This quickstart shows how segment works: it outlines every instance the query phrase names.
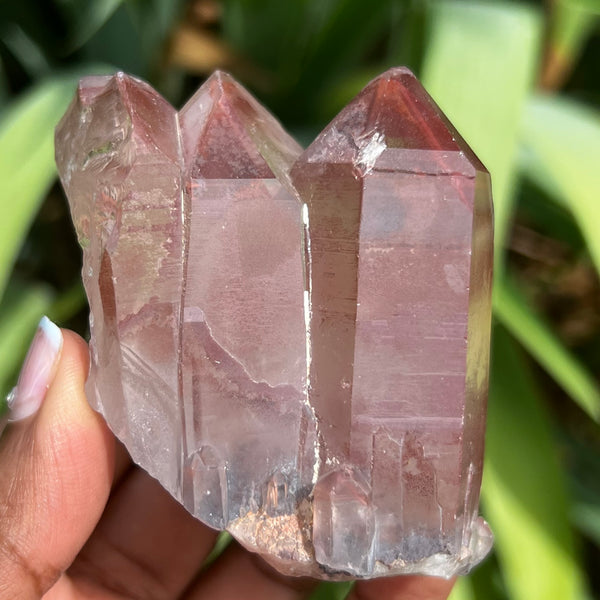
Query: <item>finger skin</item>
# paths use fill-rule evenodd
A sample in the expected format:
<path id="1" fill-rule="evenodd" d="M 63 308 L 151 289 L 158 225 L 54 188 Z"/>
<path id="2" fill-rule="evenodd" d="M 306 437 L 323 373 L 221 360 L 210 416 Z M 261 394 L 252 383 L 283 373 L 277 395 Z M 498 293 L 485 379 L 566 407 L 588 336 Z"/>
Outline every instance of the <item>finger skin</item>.
<path id="1" fill-rule="evenodd" d="M 113 477 L 115 443 L 102 418 L 89 407 L 84 394 L 84 384 L 88 368 L 88 349 L 84 341 L 71 331 L 63 331 L 64 343 L 55 378 L 38 413 L 24 421 L 9 425 L 0 439 L 0 566 L 0 600 L 15 600 L 40 598 L 69 566 L 93 530 L 105 506 Z"/>
<path id="2" fill-rule="evenodd" d="M 279 574 L 256 555 L 249 553 L 236 543 L 232 543 L 222 555 L 190 587 L 182 597 L 183 600 L 291 600 L 301 600 L 309 598 L 311 592 L 318 582 L 307 578 L 287 577 Z"/>
<path id="3" fill-rule="evenodd" d="M 455 580 L 447 580 L 435 577 L 415 576 L 405 576 L 386 578 L 357 582 L 347 600 L 446 600 L 451 592 Z"/>
<path id="4" fill-rule="evenodd" d="M 104 590 L 117 596 L 143 600 L 162 600 L 178 598 L 199 570 L 203 561 L 214 545 L 217 533 L 196 519 L 188 512 L 154 479 L 140 469 L 133 469 L 113 494 L 99 524 L 68 573 L 71 580 L 80 590 Z"/>

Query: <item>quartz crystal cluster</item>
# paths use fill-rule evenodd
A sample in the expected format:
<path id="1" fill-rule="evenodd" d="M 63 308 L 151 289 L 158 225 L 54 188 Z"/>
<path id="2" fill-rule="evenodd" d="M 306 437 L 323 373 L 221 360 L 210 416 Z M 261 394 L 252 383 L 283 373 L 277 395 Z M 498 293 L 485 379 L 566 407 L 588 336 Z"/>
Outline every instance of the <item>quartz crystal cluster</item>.
<path id="1" fill-rule="evenodd" d="M 90 400 L 138 462 L 198 519 L 232 535 L 284 573 L 334 579 L 415 573 L 449 576 L 465 571 L 484 557 L 492 543 L 488 527 L 477 515 L 482 466 L 489 345 L 492 254 L 492 212 L 489 175 L 409 70 L 395 67 L 371 82 L 304 151 L 251 95 L 225 73 L 214 73 L 179 113 L 148 85 L 125 74 L 85 78 L 56 132 L 56 158 L 84 256 L 83 278 L 91 309 L 91 366 L 87 389 Z"/>

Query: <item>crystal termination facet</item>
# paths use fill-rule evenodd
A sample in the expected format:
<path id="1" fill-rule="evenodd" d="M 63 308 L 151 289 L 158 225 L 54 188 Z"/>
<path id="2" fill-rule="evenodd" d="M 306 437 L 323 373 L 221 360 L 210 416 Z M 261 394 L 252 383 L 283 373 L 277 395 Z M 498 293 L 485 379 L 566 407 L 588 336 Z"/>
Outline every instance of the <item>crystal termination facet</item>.
<path id="1" fill-rule="evenodd" d="M 448 577 L 468 570 L 488 553 L 492 537 L 486 524 L 477 516 L 482 467 L 491 311 L 492 215 L 489 175 L 409 70 L 395 67 L 371 82 L 304 151 L 254 98 L 227 74 L 214 73 L 179 113 L 145 83 L 124 74 L 85 78 L 56 132 L 56 159 L 84 256 L 83 278 L 91 309 L 91 364 L 86 393 L 133 457 L 196 517 L 213 527 L 230 531 L 245 547 L 260 554 L 283 573 L 333 579 L 415 573 Z"/>

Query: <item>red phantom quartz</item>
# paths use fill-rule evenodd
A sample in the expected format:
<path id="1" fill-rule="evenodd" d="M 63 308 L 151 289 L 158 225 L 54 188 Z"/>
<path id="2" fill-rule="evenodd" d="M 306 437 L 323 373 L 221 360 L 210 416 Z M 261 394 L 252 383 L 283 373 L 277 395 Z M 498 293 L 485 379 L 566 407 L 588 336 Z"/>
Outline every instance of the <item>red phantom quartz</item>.
<path id="1" fill-rule="evenodd" d="M 413 573 L 449 576 L 469 570 L 491 547 L 491 533 L 477 514 L 482 467 L 491 311 L 492 215 L 489 175 L 409 70 L 396 67 L 374 80 L 337 116 L 304 152 L 265 109 L 227 74 L 215 73 L 178 113 L 144 82 L 122 74 L 84 79 L 56 134 L 57 162 L 84 254 L 83 277 L 91 308 L 91 366 L 87 394 L 137 462 L 162 483 L 193 515 L 217 529 L 225 529 L 284 573 L 334 579 Z"/>

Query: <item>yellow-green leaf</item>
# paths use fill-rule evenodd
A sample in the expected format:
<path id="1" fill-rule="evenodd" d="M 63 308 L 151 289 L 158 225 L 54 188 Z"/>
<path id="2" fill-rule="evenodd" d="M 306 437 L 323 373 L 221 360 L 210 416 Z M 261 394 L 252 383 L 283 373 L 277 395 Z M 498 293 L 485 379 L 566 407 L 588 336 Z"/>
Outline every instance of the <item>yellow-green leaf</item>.
<path id="1" fill-rule="evenodd" d="M 74 90 L 75 81 L 71 78 L 60 78 L 40 84 L 4 113 L 0 128 L 0 197 L 2 204 L 2 234 L 0 238 L 0 294 L 1 298 L 14 261 L 23 239 L 42 199 L 55 178 L 53 142 L 54 127 L 62 115 Z"/>
<path id="2" fill-rule="evenodd" d="M 551 180 L 545 189 L 564 201 L 572 212 L 585 238 L 591 256 L 600 274 L 600 203 L 597 198 L 600 187 L 600 113 L 577 102 L 560 97 L 537 95 L 528 102 L 522 123 L 522 139 L 527 158 L 523 168 L 538 181 Z"/>
<path id="3" fill-rule="evenodd" d="M 574 537 L 568 518 L 568 503 L 564 478 L 555 450 L 549 418 L 538 396 L 536 387 L 526 366 L 525 358 L 504 328 L 497 326 L 494 331 L 493 360 L 490 395 L 484 482 L 482 490 L 485 512 L 494 532 L 496 551 L 511 600 L 580 600 L 585 597 L 585 580 L 577 560 Z"/>
<path id="4" fill-rule="evenodd" d="M 546 323 L 529 307 L 527 301 L 517 289 L 504 278 L 495 282 L 493 302 L 494 314 L 513 335 L 579 405 L 595 421 L 600 422 L 600 391 L 593 377 L 569 350 L 561 342 Z"/>
<path id="5" fill-rule="evenodd" d="M 502 2 L 487 3 L 460 0 L 439 2 L 432 5 L 431 28 L 422 73 L 425 86 L 491 173 L 495 206 L 497 250 L 503 247 L 513 207 L 512 193 L 515 177 L 515 162 L 520 120 L 525 101 L 532 85 L 540 47 L 541 19 L 539 13 L 526 4 Z M 496 256 L 501 265 L 501 252 L 497 251 Z"/>
<path id="6" fill-rule="evenodd" d="M 462 577 L 457 580 L 457 581 L 448 599 L 449 600 L 476 600 L 476 598 L 470 582 L 468 578 Z"/>

